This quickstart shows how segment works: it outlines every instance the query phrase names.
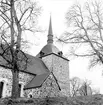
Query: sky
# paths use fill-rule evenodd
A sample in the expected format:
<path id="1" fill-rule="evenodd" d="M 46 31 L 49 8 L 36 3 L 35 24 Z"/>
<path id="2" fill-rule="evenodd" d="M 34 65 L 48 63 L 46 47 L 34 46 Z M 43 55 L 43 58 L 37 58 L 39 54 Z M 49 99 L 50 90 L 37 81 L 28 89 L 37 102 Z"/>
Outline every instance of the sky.
<path id="1" fill-rule="evenodd" d="M 38 23 L 43 30 L 46 30 L 42 33 L 37 33 L 36 36 L 31 36 L 27 37 L 26 35 L 26 39 L 30 40 L 32 46 L 30 50 L 29 51 L 30 54 L 35 55 L 39 52 L 42 47 L 46 44 L 48 31 L 49 21 L 50 15 L 51 13 L 52 20 L 52 24 L 54 37 L 56 36 L 58 37 L 63 34 L 64 31 L 66 31 L 66 24 L 65 15 L 67 11 L 76 1 L 74 0 L 35 0 L 38 1 L 39 5 L 42 6 L 42 13 L 39 19 Z M 70 78 L 75 77 L 75 76 L 85 80 L 86 79 L 90 80 L 92 83 L 93 88 L 97 88 L 98 90 L 100 87 L 100 91 L 103 95 L 103 82 L 102 84 L 103 79 L 102 72 L 102 68 L 100 67 L 94 68 L 96 69 L 88 70 L 88 59 L 84 58 L 73 58 L 75 59 L 70 59 L 69 66 L 70 74 Z M 67 45 L 65 46 L 58 45 L 58 43 L 54 42 L 57 47 L 65 53 L 68 51 L 68 47 Z M 84 0 L 78 0 L 79 3 L 82 4 L 86 1 Z"/>

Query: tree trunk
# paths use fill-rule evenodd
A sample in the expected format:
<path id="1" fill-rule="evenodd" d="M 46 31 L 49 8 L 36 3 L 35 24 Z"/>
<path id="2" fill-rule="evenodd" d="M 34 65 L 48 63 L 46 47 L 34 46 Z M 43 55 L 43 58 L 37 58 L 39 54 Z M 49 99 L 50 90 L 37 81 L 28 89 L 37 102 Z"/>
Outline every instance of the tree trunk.
<path id="1" fill-rule="evenodd" d="M 18 92 L 19 94 L 18 90 L 19 78 L 19 72 L 15 67 L 15 70 L 12 70 L 12 98 L 18 98 L 19 97 Z"/>

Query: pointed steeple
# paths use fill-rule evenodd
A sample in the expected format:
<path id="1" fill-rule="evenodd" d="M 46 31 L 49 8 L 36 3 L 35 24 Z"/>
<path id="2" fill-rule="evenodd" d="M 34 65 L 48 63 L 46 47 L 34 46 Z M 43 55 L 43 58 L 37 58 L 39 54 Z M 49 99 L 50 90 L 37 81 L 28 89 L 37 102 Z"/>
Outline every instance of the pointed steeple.
<path id="1" fill-rule="evenodd" d="M 50 44 L 51 43 L 52 45 L 53 41 L 53 36 L 52 27 L 51 16 L 50 14 L 50 19 L 48 32 L 48 38 L 47 43 Z"/>

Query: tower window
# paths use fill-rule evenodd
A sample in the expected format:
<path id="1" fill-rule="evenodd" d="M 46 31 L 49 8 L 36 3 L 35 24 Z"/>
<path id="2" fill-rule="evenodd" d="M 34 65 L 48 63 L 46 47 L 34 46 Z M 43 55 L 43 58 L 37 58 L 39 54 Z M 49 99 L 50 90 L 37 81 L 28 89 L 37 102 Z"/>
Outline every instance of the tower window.
<path id="1" fill-rule="evenodd" d="M 45 53 L 41 51 L 40 53 L 40 57 L 42 57 Z"/>
<path id="2" fill-rule="evenodd" d="M 58 51 L 58 55 L 62 56 L 63 54 L 61 50 L 59 53 Z"/>

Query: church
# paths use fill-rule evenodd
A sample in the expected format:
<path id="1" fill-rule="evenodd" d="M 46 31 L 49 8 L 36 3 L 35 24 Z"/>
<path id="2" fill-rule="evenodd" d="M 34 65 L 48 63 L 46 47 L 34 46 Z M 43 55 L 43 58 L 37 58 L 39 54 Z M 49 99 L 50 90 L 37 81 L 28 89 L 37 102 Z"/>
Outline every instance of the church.
<path id="1" fill-rule="evenodd" d="M 40 98 L 48 96 L 49 97 L 67 96 L 69 96 L 70 85 L 69 80 L 69 60 L 63 55 L 62 51 L 58 51 L 60 50 L 53 44 L 53 35 L 51 17 L 50 19 L 49 28 L 48 30 L 47 43 L 36 56 L 34 56 L 27 54 L 25 55 L 30 58 L 31 62 L 27 68 L 27 69 L 23 71 L 19 71 L 19 95 L 20 97 L 37 98 L 39 97 Z M 0 98 L 9 97 L 11 96 L 12 86 L 12 74 L 10 69 L 7 69 L 0 67 Z"/>

